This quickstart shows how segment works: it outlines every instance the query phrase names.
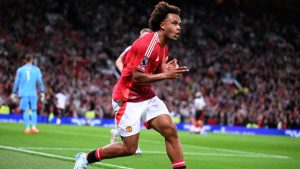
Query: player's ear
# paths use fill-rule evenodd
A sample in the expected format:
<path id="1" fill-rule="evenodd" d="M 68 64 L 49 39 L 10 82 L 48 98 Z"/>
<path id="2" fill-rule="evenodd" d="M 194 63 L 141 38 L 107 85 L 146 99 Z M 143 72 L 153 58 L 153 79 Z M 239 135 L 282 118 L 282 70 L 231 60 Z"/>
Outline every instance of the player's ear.
<path id="1" fill-rule="evenodd" d="M 163 32 L 165 29 L 165 24 L 163 20 L 160 24 L 160 27 Z"/>

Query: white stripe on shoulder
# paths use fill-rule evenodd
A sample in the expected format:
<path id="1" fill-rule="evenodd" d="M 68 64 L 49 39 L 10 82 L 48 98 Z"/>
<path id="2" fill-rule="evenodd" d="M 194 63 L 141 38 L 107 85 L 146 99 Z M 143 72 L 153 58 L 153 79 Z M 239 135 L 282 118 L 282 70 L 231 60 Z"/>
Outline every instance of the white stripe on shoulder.
<path id="1" fill-rule="evenodd" d="M 158 41 L 158 34 L 159 33 L 155 32 L 153 37 L 145 53 L 145 56 L 150 57 L 151 54 L 157 41 Z"/>
<path id="2" fill-rule="evenodd" d="M 154 33 L 154 34 L 147 49 L 145 53 L 145 56 L 148 56 L 146 55 L 150 52 L 149 51 L 155 40 L 155 34 L 157 33 Z"/>
<path id="3" fill-rule="evenodd" d="M 149 51 L 150 51 L 148 55 L 147 54 L 148 59 L 151 55 L 151 53 L 152 53 L 155 46 L 158 41 L 158 34 L 155 38 L 154 43 L 154 45 L 152 45 Z"/>

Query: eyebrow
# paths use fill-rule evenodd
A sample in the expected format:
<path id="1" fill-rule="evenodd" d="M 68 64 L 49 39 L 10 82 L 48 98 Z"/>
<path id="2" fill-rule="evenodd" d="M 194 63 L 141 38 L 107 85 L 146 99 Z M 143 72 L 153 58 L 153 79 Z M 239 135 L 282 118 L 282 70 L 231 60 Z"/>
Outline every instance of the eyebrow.
<path id="1" fill-rule="evenodd" d="M 175 23 L 181 24 L 182 22 L 181 23 L 181 18 L 178 14 L 178 18 L 168 14 L 166 18 L 165 17 L 164 21 L 168 20 L 172 23 L 177 22 Z"/>
<path id="2" fill-rule="evenodd" d="M 181 20 L 168 19 L 173 23 L 174 22 L 176 22 L 180 24 L 181 22 Z"/>

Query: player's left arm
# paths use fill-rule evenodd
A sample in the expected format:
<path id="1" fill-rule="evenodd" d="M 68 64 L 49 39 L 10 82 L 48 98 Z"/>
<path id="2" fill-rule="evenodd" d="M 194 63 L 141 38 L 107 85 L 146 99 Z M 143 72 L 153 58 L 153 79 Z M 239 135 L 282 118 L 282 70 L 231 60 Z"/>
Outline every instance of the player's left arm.
<path id="1" fill-rule="evenodd" d="M 121 72 L 122 72 L 123 66 L 123 60 L 122 59 L 123 55 L 119 55 L 121 56 L 117 58 L 119 59 L 117 59 L 115 64 L 116 64 L 117 69 Z"/>
<path id="2" fill-rule="evenodd" d="M 37 75 L 38 73 L 37 77 L 37 81 L 40 89 L 40 94 L 41 92 L 40 96 L 40 100 L 43 102 L 45 99 L 45 87 L 44 86 L 42 74 L 39 68 L 37 68 Z"/>
<path id="3" fill-rule="evenodd" d="M 118 58 L 115 63 L 117 68 L 121 73 L 123 68 L 124 62 L 125 55 L 129 52 L 127 51 L 130 50 L 131 46 L 128 47 L 122 52 Z"/>

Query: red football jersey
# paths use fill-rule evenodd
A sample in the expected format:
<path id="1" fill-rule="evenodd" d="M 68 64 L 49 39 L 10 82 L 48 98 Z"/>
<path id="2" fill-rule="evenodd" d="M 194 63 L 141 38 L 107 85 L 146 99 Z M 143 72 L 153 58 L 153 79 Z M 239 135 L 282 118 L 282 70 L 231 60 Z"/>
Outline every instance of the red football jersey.
<path id="1" fill-rule="evenodd" d="M 159 73 L 161 64 L 163 59 L 168 55 L 168 49 L 167 45 L 161 48 L 157 32 L 153 32 L 141 37 L 134 42 L 127 54 L 126 57 L 120 79 L 118 81 L 114 89 L 112 98 L 117 101 L 121 100 L 125 101 L 134 102 L 138 102 L 150 99 L 157 95 L 153 91 L 150 84 L 144 85 L 139 85 L 134 83 L 132 76 L 133 69 L 136 69 L 140 71 L 145 73 L 154 74 Z"/>

